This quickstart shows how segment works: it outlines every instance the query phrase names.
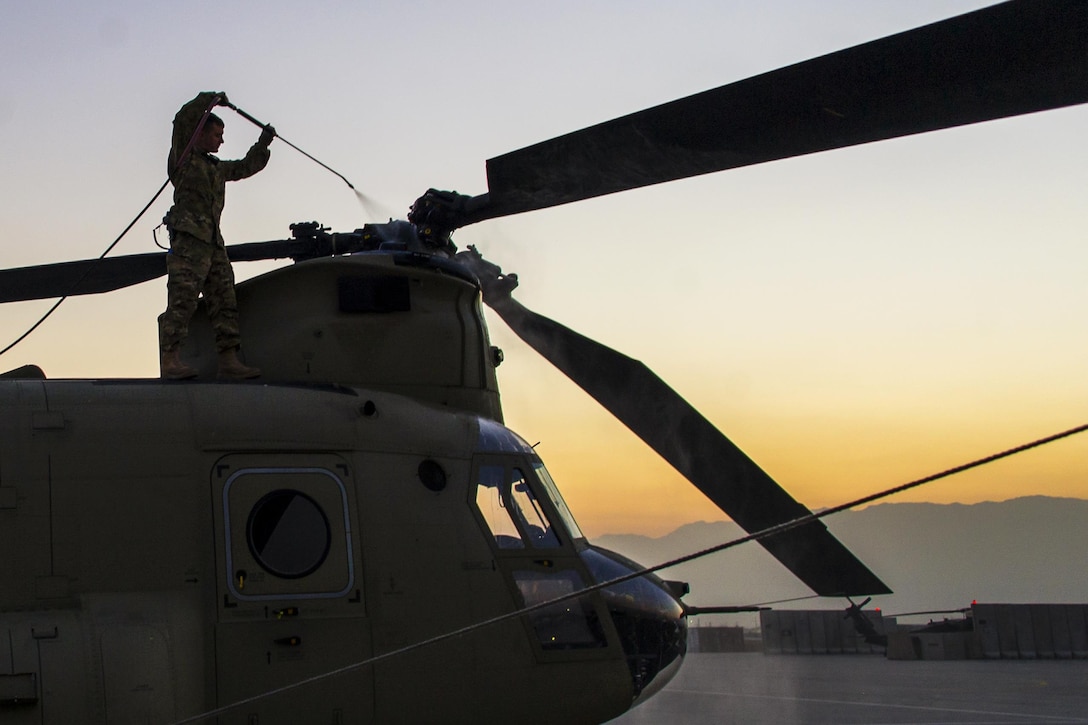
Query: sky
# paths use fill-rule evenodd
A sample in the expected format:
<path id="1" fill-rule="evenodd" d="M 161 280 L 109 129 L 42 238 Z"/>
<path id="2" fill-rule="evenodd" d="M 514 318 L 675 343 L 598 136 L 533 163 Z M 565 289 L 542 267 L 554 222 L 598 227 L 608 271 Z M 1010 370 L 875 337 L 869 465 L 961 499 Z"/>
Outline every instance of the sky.
<path id="1" fill-rule="evenodd" d="M 1088 146 L 1084 139 L 1088 108 L 1081 106 L 718 173 L 476 225 L 454 235 L 521 279 L 516 296 L 524 305 L 648 364 L 803 503 L 813 508 L 830 506 L 1088 422 L 1086 307 Z M 4 21 L 0 28 L 0 268 L 98 257 L 163 183 L 172 116 L 200 90 L 225 90 L 233 102 L 348 178 L 370 200 L 365 208 L 341 180 L 278 141 L 266 171 L 229 188 L 222 229 L 229 244 L 285 238 L 292 222 L 316 220 L 338 232 L 405 215 L 410 202 L 432 186 L 474 195 L 486 191 L 485 159 L 598 122 L 991 4 L 973 0 L 763 0 L 484 2 L 194 2 L 170 5 L 123 0 L 88 3 L 0 0 Z M 533 353 L 489 311 L 492 339 L 507 355 L 499 373 L 507 424 L 537 446 L 585 533 L 663 534 L 689 521 L 723 519 L 719 511 L 588 397 Z M 0 359 L 3 370 L 34 362 L 52 378 L 157 376 L 156 317 L 166 305 L 163 279 L 106 295 L 70 299 L 32 336 Z M 892 499 L 971 503 L 1034 494 L 1087 498 L 1088 442 L 1078 437 Z M 16 338 L 52 304 L 44 300 L 0 307 L 0 348 Z M 152 231 L 170 203 L 166 193 L 110 254 L 155 252 Z M 256 138 L 258 130 L 225 108 L 226 140 L 219 156 L 237 159 Z M 265 272 L 279 263 L 236 265 L 240 280 Z"/>

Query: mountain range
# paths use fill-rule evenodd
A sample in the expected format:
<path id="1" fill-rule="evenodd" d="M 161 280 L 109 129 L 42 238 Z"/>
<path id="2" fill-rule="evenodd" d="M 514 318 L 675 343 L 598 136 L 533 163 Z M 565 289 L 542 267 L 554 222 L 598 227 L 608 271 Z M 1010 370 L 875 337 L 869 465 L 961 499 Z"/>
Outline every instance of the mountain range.
<path id="1" fill-rule="evenodd" d="M 827 527 L 893 590 L 893 594 L 875 597 L 869 607 L 879 607 L 886 615 L 953 610 L 969 606 L 972 601 L 1003 603 L 1088 603 L 1088 500 L 1030 496 L 1005 501 L 970 504 L 889 503 L 837 514 L 823 520 Z M 691 592 L 683 601 L 696 606 L 759 604 L 775 601 L 774 608 L 834 609 L 847 607 L 846 599 L 818 599 L 757 543 L 745 544 L 658 572 L 662 578 L 689 582 Z M 604 535 L 593 541 L 649 567 L 744 536 L 744 532 L 732 521 L 690 523 L 660 538 L 631 535 Z M 702 623 L 737 623 L 729 618 L 705 616 Z M 915 616 L 911 621 L 943 618 L 941 614 Z M 757 621 L 751 614 L 738 623 L 748 626 Z"/>

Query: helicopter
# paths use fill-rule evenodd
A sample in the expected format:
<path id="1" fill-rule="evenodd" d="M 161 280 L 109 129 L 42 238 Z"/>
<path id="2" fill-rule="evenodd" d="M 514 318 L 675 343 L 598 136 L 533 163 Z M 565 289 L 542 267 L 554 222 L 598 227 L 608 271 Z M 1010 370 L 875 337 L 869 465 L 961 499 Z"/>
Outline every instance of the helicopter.
<path id="1" fill-rule="evenodd" d="M 753 532 L 805 515 L 805 509 L 646 367 L 524 307 L 511 297 L 518 280 L 471 249 L 457 253 L 450 238 L 456 229 L 504 216 L 729 168 L 1088 101 L 1084 3 L 1019 1 L 998 5 L 640 112 L 489 160 L 487 193 L 472 197 L 431 189 L 414 203 L 407 219 L 336 234 L 314 222 L 293 225 L 291 239 L 231 246 L 232 260 L 291 258 L 296 262 L 238 285 L 246 358 L 265 372 L 257 382 L 214 382 L 214 351 L 206 318 L 198 315 L 181 357 L 202 373 L 192 382 L 145 379 L 49 380 L 33 365 L 0 376 L 0 542 L 9 553 L 0 568 L 0 617 L 9 645 L 0 657 L 0 712 L 5 722 L 566 722 L 604 722 L 658 692 L 681 665 L 685 651 L 684 586 L 649 574 L 554 604 L 553 600 L 640 570 L 637 564 L 588 542 L 535 449 L 503 423 L 497 372 L 503 355 L 490 341 L 483 304 L 642 438 L 743 527 Z M 851 597 L 885 593 L 888 588 L 818 522 L 760 541 L 818 595 Z M 0 301 L 107 292 L 163 275 L 162 255 L 150 254 L 0 271 Z M 465 634 L 416 649 L 415 644 L 463 628 Z M 528 612 L 479 629 L 473 625 L 523 610 Z"/>

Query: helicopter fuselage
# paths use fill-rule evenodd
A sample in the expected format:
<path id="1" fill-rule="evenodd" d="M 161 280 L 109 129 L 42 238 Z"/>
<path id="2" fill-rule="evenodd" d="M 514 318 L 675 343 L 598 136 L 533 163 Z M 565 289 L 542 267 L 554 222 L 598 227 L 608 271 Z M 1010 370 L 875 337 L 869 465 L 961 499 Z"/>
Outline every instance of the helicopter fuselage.
<path id="1" fill-rule="evenodd" d="M 239 287 L 247 349 L 270 382 L 0 379 L 0 546 L 12 554 L 0 560 L 0 690 L 0 714 L 11 723 L 174 722 L 223 708 L 217 722 L 602 722 L 620 714 L 668 680 L 683 658 L 685 629 L 681 607 L 656 578 L 644 578 L 471 630 L 476 625 L 631 571 L 630 562 L 587 543 L 534 450 L 499 422 L 490 345 L 479 312 L 478 289 L 468 280 L 414 267 L 406 270 L 409 310 L 342 311 L 344 279 L 378 279 L 383 292 L 368 291 L 356 280 L 353 299 L 400 295 L 396 270 L 345 259 L 295 265 Z M 410 380 L 403 369 L 383 372 L 375 361 L 386 353 L 361 354 L 354 374 L 375 376 L 375 387 L 311 379 L 341 365 L 325 347 L 386 340 L 405 331 L 381 327 L 429 328 L 419 347 L 444 350 L 454 336 L 462 371 L 442 380 Z M 276 316 L 276 289 L 294 278 L 293 315 L 270 341 L 261 328 Z M 198 323 L 190 358 L 211 349 Z M 427 293 L 461 301 L 428 311 Z M 349 329 L 351 321 L 370 327 L 369 335 Z M 294 344 L 295 354 L 266 352 Z M 314 297 L 330 305 L 323 316 Z"/>

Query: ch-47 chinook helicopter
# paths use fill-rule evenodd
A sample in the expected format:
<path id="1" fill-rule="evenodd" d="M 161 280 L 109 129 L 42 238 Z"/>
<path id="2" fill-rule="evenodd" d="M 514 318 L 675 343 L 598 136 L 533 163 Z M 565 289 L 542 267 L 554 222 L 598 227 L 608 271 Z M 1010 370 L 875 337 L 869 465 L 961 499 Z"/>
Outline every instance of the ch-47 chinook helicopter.
<path id="1" fill-rule="evenodd" d="M 0 721 L 13 724 L 182 722 L 267 723 L 471 722 L 594 723 L 613 719 L 655 692 L 678 670 L 685 652 L 684 586 L 645 575 L 476 629 L 467 628 L 639 570 L 635 563 L 586 541 L 535 450 L 504 425 L 495 370 L 502 354 L 490 344 L 480 301 L 635 432 L 746 530 L 759 531 L 808 512 L 646 367 L 521 306 L 510 294 L 518 281 L 471 250 L 457 254 L 449 234 L 472 223 L 680 178 L 861 143 L 1088 102 L 1088 4 L 1077 0 L 1019 0 L 929 25 L 636 113 L 487 161 L 488 193 L 473 197 L 431 190 L 415 202 L 407 219 L 334 234 L 314 223 L 292 225 L 292 239 L 230 247 L 234 261 L 293 257 L 294 264 L 241 283 L 238 292 L 247 359 L 265 372 L 258 382 L 216 382 L 211 330 L 199 313 L 181 357 L 202 372 L 193 382 L 146 379 L 49 380 L 33 365 L 0 375 L 0 696 Z M 100 293 L 156 278 L 165 272 L 161 253 L 0 271 L 0 302 Z M 815 520 L 760 542 L 820 596 L 886 594 L 887 587 Z M 464 628 L 464 633 L 421 648 L 414 644 Z"/>

